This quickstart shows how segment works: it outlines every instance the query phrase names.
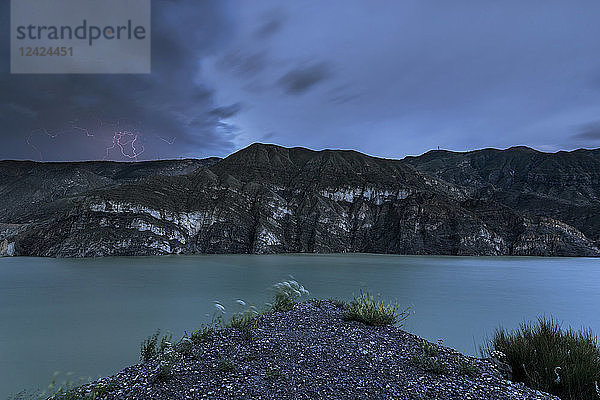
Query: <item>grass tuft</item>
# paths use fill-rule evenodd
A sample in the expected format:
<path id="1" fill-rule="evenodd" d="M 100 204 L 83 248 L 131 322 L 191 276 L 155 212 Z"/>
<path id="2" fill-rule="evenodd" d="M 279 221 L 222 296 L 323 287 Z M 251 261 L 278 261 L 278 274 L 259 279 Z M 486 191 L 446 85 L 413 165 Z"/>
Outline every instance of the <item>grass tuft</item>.
<path id="1" fill-rule="evenodd" d="M 190 335 L 189 334 L 189 339 L 195 344 L 199 344 L 209 339 L 213 335 L 215 330 L 214 326 L 206 325 L 202 325 L 196 330 L 192 331 Z"/>
<path id="2" fill-rule="evenodd" d="M 180 358 L 180 354 L 170 342 L 166 342 L 167 344 L 165 348 L 161 350 L 158 354 L 159 361 L 156 373 L 154 377 L 155 381 L 161 382 L 165 382 L 169 380 L 173 375 L 173 370 L 177 362 Z"/>
<path id="3" fill-rule="evenodd" d="M 167 382 L 172 376 L 172 366 L 169 362 L 161 361 L 158 366 L 157 369 L 156 375 L 154 377 L 155 381 L 160 382 Z"/>
<path id="4" fill-rule="evenodd" d="M 216 367 L 219 371 L 224 372 L 231 372 L 235 371 L 235 365 L 233 361 L 231 359 L 227 358 L 222 358 L 218 360 L 217 361 Z"/>
<path id="5" fill-rule="evenodd" d="M 328 299 L 331 303 L 339 309 L 342 310 L 347 310 L 349 307 L 349 303 L 343 300 L 335 298 L 332 298 Z"/>
<path id="6" fill-rule="evenodd" d="M 422 344 L 422 348 L 425 355 L 432 357 L 438 355 L 440 351 L 437 345 L 433 343 L 423 340 Z"/>
<path id="7" fill-rule="evenodd" d="M 530 387 L 556 395 L 564 400 L 597 400 L 600 393 L 597 393 L 596 382 L 600 382 L 600 349 L 598 345 L 596 336 L 589 330 L 562 329 L 558 321 L 552 318 L 539 318 L 536 324 L 524 323 L 515 331 L 509 332 L 502 328 L 498 328 L 484 350 L 489 356 L 501 357 L 511 366 L 514 381 L 521 382 Z"/>
<path id="8" fill-rule="evenodd" d="M 424 354 L 420 354 L 413 357 L 412 360 L 413 364 L 422 369 L 428 372 L 436 374 L 444 374 L 448 372 L 448 365 L 442 361 L 437 358 L 428 356 Z"/>
<path id="9" fill-rule="evenodd" d="M 409 315 L 409 308 L 398 312 L 398 308 L 396 304 L 384 304 L 382 300 L 376 299 L 367 292 L 361 290 L 360 295 L 352 300 L 345 309 L 343 316 L 346 321 L 356 321 L 364 323 L 368 325 L 379 326 L 398 324 L 407 319 Z"/>
<path id="10" fill-rule="evenodd" d="M 470 376 L 471 377 L 476 376 L 479 372 L 479 368 L 475 365 L 469 361 L 467 360 L 460 359 L 458 362 L 457 371 L 458 375 Z"/>
<path id="11" fill-rule="evenodd" d="M 255 328 L 257 323 L 257 318 L 259 314 L 253 306 L 243 312 L 232 315 L 231 319 L 227 325 L 229 327 L 245 331 L 251 330 Z"/>
<path id="12" fill-rule="evenodd" d="M 228 323 L 222 322 L 221 326 L 225 328 L 233 328 L 239 330 L 242 338 L 245 340 L 250 341 L 253 339 L 253 334 L 254 330 L 257 326 L 259 313 L 254 306 L 251 306 L 245 310 L 245 311 L 233 314 Z"/>
<path id="13" fill-rule="evenodd" d="M 283 312 L 290 311 L 299 300 L 304 296 L 309 294 L 308 290 L 307 290 L 295 280 L 290 280 L 275 284 L 274 286 L 275 294 L 274 301 L 272 305 L 272 310 Z"/>
<path id="14" fill-rule="evenodd" d="M 59 373 L 56 373 L 53 378 L 47 389 L 38 395 L 36 399 L 69 400 L 97 400 L 102 398 L 108 394 L 119 389 L 121 385 L 116 381 L 111 380 L 102 382 L 91 383 L 82 378 L 76 383 L 67 379 L 63 383 L 59 384 L 55 381 Z"/>
<path id="15" fill-rule="evenodd" d="M 191 339 L 186 336 L 184 336 L 175 346 L 175 351 L 185 356 L 191 356 L 193 353 L 193 347 L 194 343 Z"/>
<path id="16" fill-rule="evenodd" d="M 160 330 L 158 330 L 141 343 L 140 350 L 140 361 L 145 362 L 149 361 L 164 351 L 165 349 L 171 345 L 172 335 L 168 334 L 160 336 Z"/>

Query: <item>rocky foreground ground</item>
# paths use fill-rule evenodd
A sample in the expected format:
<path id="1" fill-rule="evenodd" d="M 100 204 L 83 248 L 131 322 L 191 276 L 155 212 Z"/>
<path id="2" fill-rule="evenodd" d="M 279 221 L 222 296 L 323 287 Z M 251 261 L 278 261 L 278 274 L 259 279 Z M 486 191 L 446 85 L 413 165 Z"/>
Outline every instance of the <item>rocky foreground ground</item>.
<path id="1" fill-rule="evenodd" d="M 531 389 L 505 379 L 496 363 L 491 360 L 467 357 L 449 348 L 427 342 L 396 327 L 376 327 L 342 319 L 342 311 L 334 302 L 314 300 L 296 305 L 291 311 L 267 313 L 259 317 L 256 326 L 249 330 L 228 328 L 216 331 L 200 341 L 179 343 L 167 356 L 157 356 L 153 360 L 127 368 L 113 376 L 101 379 L 80 389 L 78 395 L 106 399 L 407 399 L 411 400 L 440 399 L 559 399 L 554 396 Z"/>

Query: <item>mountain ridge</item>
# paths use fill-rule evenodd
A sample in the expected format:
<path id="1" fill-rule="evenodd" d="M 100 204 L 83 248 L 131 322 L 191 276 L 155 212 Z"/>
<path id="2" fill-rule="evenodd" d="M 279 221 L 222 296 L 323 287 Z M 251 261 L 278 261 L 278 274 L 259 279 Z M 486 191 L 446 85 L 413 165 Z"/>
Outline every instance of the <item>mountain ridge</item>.
<path id="1" fill-rule="evenodd" d="M 550 153 L 519 147 L 504 150 L 486 149 L 462 153 L 436 150 L 398 160 L 373 157 L 351 150 L 316 150 L 255 143 L 224 158 L 152 161 L 133 163 L 90 162 L 74 163 L 44 163 L 20 162 L 17 173 L 4 173 L 12 161 L 0 161 L 0 254 L 73 257 L 99 256 L 216 253 L 361 252 L 404 254 L 598 256 L 600 235 L 600 171 L 600 150 L 591 150 Z"/>

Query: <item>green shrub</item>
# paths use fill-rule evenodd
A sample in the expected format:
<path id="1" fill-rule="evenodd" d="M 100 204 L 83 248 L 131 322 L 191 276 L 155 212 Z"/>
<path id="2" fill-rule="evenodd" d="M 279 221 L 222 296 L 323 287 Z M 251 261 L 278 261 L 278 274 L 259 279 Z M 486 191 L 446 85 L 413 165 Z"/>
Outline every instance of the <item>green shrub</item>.
<path id="1" fill-rule="evenodd" d="M 37 400 L 46 398 L 59 400 L 97 400 L 120 388 L 120 384 L 116 381 L 108 381 L 92 383 L 88 380 L 80 378 L 78 383 L 70 381 L 68 373 L 66 380 L 59 385 L 56 381 L 59 374 L 55 373 L 46 391 L 38 393 Z M 29 398 L 33 400 L 33 395 Z"/>
<path id="2" fill-rule="evenodd" d="M 479 371 L 478 367 L 467 360 L 460 359 L 458 362 L 457 371 L 458 375 L 473 376 L 478 375 Z"/>
<path id="3" fill-rule="evenodd" d="M 184 336 L 175 347 L 175 349 L 178 353 L 183 355 L 186 356 L 191 356 L 193 353 L 193 345 L 194 343 L 191 338 Z"/>
<path id="4" fill-rule="evenodd" d="M 171 344 L 170 342 L 166 341 L 166 345 L 158 354 L 158 364 L 156 373 L 154 377 L 155 381 L 161 382 L 165 382 L 169 380 L 173 375 L 173 370 L 177 362 L 181 356 Z"/>
<path id="5" fill-rule="evenodd" d="M 59 374 L 55 373 L 50 384 L 48 386 L 47 390 L 41 393 L 40 398 L 46 398 L 66 400 L 86 399 L 80 392 L 80 387 L 84 382 L 75 383 L 70 380 L 69 377 L 70 374 L 67 374 L 67 377 L 63 383 L 59 384 L 56 381 Z"/>
<path id="6" fill-rule="evenodd" d="M 295 280 L 290 280 L 275 284 L 274 286 L 275 292 L 274 301 L 271 308 L 275 311 L 282 311 L 280 312 L 290 311 L 299 300 L 304 296 L 309 294 L 308 290 L 307 290 Z"/>
<path id="7" fill-rule="evenodd" d="M 238 329 L 243 331 L 248 330 L 252 330 L 256 326 L 258 313 L 254 307 L 251 307 L 243 312 L 233 314 L 231 319 L 227 326 L 229 327 Z"/>
<path id="8" fill-rule="evenodd" d="M 313 299 L 312 302 L 318 309 L 320 309 L 324 306 L 325 302 L 325 300 L 319 299 Z"/>
<path id="9" fill-rule="evenodd" d="M 330 298 L 329 301 L 340 310 L 345 310 L 349 308 L 349 303 L 343 300 L 342 300 L 335 298 Z"/>
<path id="10" fill-rule="evenodd" d="M 413 364 L 427 372 L 438 374 L 443 374 L 448 372 L 448 367 L 446 363 L 441 361 L 437 358 L 428 356 L 424 354 L 420 354 L 413 357 L 412 360 Z"/>
<path id="11" fill-rule="evenodd" d="M 258 322 L 257 318 L 260 314 L 254 306 L 249 306 L 245 311 L 234 313 L 229 321 L 227 322 L 221 318 L 219 321 L 219 325 L 224 328 L 233 328 L 239 330 L 243 339 L 248 340 L 252 340 L 253 336 L 253 331 L 256 326 Z"/>
<path id="12" fill-rule="evenodd" d="M 222 358 L 218 360 L 217 361 L 216 367 L 219 371 L 224 372 L 231 372 L 235 371 L 235 365 L 233 361 L 231 359 L 227 358 Z"/>
<path id="13" fill-rule="evenodd" d="M 141 343 L 140 350 L 140 361 L 145 362 L 149 361 L 162 352 L 171 345 L 172 336 L 171 334 L 167 334 L 161 337 L 160 337 L 160 330 L 158 330 Z M 161 341 L 159 343 L 159 336 Z"/>
<path id="14" fill-rule="evenodd" d="M 348 305 L 343 315 L 345 320 L 352 320 L 375 326 L 391 325 L 400 323 L 408 318 L 409 315 L 408 308 L 399 312 L 396 304 L 384 304 L 382 300 L 376 299 L 367 292 L 361 290 L 359 296 L 354 298 Z"/>
<path id="15" fill-rule="evenodd" d="M 161 361 L 158 366 L 157 369 L 156 375 L 154 376 L 154 380 L 158 382 L 167 382 L 172 376 L 172 369 L 173 367 L 171 363 L 165 361 Z"/>
<path id="16" fill-rule="evenodd" d="M 493 337 L 489 342 L 484 350 L 490 356 L 500 354 L 512 368 L 513 380 L 523 383 L 532 388 L 548 392 L 558 396 L 564 400 L 597 400 L 600 393 L 597 393 L 596 382 L 600 381 L 600 349 L 597 343 L 597 339 L 590 330 L 575 331 L 570 328 L 562 329 L 558 321 L 552 318 L 539 318 L 536 324 L 522 323 L 520 328 L 512 332 L 508 332 L 502 328 L 497 329 Z"/>
<path id="17" fill-rule="evenodd" d="M 192 331 L 190 335 L 189 334 L 189 339 L 195 344 L 199 344 L 205 341 L 211 336 L 214 334 L 215 327 L 207 325 L 202 325 L 201 327 L 196 330 Z"/>
<path id="18" fill-rule="evenodd" d="M 422 348 L 425 355 L 430 356 L 436 356 L 438 355 L 440 351 L 437 345 L 429 342 L 425 340 L 423 340 L 422 344 Z"/>

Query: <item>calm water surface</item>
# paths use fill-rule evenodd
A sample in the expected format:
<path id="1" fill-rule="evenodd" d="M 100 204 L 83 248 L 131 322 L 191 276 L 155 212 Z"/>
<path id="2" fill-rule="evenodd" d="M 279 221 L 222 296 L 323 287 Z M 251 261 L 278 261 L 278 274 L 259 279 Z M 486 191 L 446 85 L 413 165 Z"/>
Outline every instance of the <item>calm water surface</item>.
<path id="1" fill-rule="evenodd" d="M 140 342 L 159 327 L 179 335 L 208 320 L 215 310 L 213 301 L 221 301 L 229 312 L 238 311 L 237 298 L 260 306 L 270 299 L 269 286 L 293 276 L 307 287 L 315 297 L 337 297 L 347 299 L 364 287 L 404 306 L 412 306 L 413 315 L 406 321 L 404 329 L 431 340 L 443 339 L 445 344 L 465 353 L 475 354 L 482 341 L 500 324 L 512 329 L 525 319 L 533 319 L 540 315 L 553 315 L 576 327 L 587 326 L 600 333 L 600 260 L 580 258 L 515 258 L 433 257 L 370 255 L 279 255 L 265 256 L 243 255 L 78 259 L 0 258 L 0 399 L 21 390 L 46 387 L 55 371 L 70 372 L 77 378 L 111 374 L 137 361 Z"/>

